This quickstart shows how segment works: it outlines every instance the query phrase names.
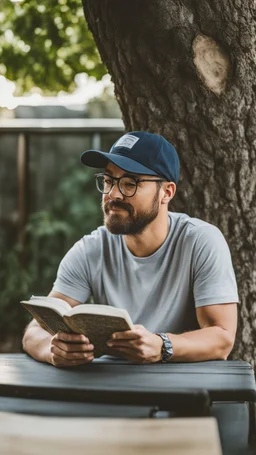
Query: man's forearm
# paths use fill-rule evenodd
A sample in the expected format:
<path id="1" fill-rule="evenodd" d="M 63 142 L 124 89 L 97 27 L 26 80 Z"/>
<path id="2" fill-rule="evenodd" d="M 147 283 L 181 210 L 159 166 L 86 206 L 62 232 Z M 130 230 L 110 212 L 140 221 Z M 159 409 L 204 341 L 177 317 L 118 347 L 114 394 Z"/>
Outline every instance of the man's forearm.
<path id="1" fill-rule="evenodd" d="M 33 323 L 28 326 L 26 330 L 22 341 L 24 350 L 35 359 L 42 362 L 50 362 L 50 345 L 52 336 L 46 331 L 38 325 Z"/>
<path id="2" fill-rule="evenodd" d="M 171 359 L 171 361 L 182 361 L 186 362 L 193 361 L 201 361 L 219 359 L 226 360 L 233 346 L 234 339 L 228 331 L 216 326 L 204 328 L 198 330 L 184 333 L 179 335 L 167 333 L 173 345 L 173 350 L 174 354 Z"/>

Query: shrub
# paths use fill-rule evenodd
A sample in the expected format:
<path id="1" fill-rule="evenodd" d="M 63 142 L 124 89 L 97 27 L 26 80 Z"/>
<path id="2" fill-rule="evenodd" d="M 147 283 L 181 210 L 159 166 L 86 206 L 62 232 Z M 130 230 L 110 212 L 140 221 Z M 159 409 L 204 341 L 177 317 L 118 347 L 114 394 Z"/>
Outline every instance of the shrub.
<path id="1" fill-rule="evenodd" d="M 92 169 L 76 168 L 70 165 L 64 174 L 60 184 L 57 189 L 53 200 L 45 210 L 31 214 L 26 229 L 27 234 L 26 257 L 26 266 L 21 268 L 20 257 L 20 245 L 15 245 L 12 251 L 4 251 L 0 257 L 0 336 L 2 341 L 10 334 L 21 336 L 24 327 L 31 318 L 20 304 L 20 300 L 29 298 L 32 294 L 37 295 L 47 295 L 52 288 L 59 262 L 67 251 L 79 238 L 95 229 L 102 221 L 100 206 L 100 196 L 96 189 Z"/>

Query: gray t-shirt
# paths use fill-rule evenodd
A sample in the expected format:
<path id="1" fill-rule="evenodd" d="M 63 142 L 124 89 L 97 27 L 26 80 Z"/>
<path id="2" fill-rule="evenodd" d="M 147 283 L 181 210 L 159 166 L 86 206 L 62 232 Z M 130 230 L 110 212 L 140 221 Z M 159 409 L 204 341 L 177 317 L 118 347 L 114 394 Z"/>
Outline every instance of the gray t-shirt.
<path id="1" fill-rule="evenodd" d="M 168 235 L 164 243 L 155 253 L 148 257 L 136 257 L 128 249 L 122 235 L 113 235 L 103 226 L 81 239 L 70 249 L 61 262 L 53 289 L 82 303 L 92 296 L 95 303 L 111 305 L 118 308 L 125 308 L 129 313 L 134 324 L 142 324 L 149 330 L 153 332 L 167 332 L 180 333 L 198 328 L 195 308 L 203 306 L 233 302 L 238 302 L 237 287 L 228 246 L 221 232 L 217 227 L 195 218 L 191 218 L 185 214 L 169 212 L 170 226 Z"/>

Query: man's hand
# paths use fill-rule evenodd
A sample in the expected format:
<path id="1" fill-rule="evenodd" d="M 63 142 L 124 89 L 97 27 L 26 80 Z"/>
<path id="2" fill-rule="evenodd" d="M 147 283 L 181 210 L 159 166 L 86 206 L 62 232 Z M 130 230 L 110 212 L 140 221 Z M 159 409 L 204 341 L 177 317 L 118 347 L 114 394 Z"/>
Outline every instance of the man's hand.
<path id="1" fill-rule="evenodd" d="M 135 325 L 133 330 L 126 331 L 122 332 L 117 332 L 113 334 L 111 340 L 107 343 L 109 347 L 113 348 L 116 352 L 123 356 L 134 363 L 153 363 L 157 362 L 161 360 L 161 350 L 163 342 L 160 337 L 148 331 L 144 326 L 140 325 Z"/>
<path id="2" fill-rule="evenodd" d="M 52 337 L 50 345 L 50 363 L 56 367 L 71 367 L 85 364 L 91 362 L 94 358 L 94 352 L 93 354 L 94 346 L 90 342 L 88 338 L 81 334 L 72 334 L 63 332 L 59 332 Z"/>

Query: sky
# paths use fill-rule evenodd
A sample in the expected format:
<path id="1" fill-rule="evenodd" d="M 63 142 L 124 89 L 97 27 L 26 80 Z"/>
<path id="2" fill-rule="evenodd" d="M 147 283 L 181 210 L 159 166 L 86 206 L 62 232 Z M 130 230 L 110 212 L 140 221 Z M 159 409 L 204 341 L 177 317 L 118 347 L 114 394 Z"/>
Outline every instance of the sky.
<path id="1" fill-rule="evenodd" d="M 75 78 L 76 88 L 73 93 L 58 92 L 60 93 L 56 96 L 42 96 L 38 91 L 27 96 L 19 97 L 14 96 L 15 88 L 15 83 L 8 80 L 3 76 L 0 75 L 0 107 L 9 109 L 10 110 L 14 109 L 19 105 L 35 105 L 33 106 L 42 105 L 77 105 L 86 104 L 91 98 L 100 97 L 104 89 L 107 88 L 113 89 L 113 85 L 108 74 L 104 76 L 101 81 L 96 81 L 95 77 L 90 77 L 85 73 L 80 74 L 77 74 Z"/>

